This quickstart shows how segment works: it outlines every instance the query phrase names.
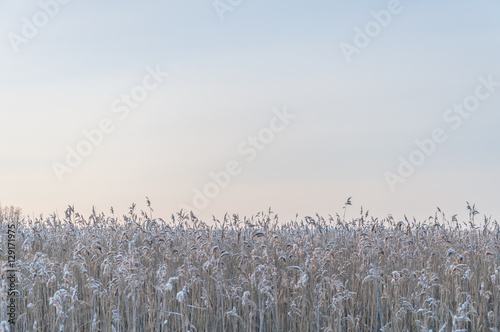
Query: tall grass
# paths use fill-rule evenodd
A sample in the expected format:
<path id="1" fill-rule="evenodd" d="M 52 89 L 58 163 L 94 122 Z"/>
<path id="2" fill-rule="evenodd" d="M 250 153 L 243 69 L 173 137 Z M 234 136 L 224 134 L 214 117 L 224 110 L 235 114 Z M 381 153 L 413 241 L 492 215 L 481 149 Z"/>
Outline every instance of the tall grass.
<path id="1" fill-rule="evenodd" d="M 431 331 L 496 331 L 500 325 L 500 229 L 498 223 L 487 220 L 479 226 L 473 223 L 474 212 L 467 224 L 449 220 L 440 212 L 424 222 L 396 221 L 390 216 L 382 220 L 375 219 L 362 212 L 359 217 L 349 222 L 341 218 L 306 217 L 298 221 L 280 221 L 272 211 L 262 212 L 249 219 L 235 215 L 206 223 L 182 211 L 168 221 L 153 218 L 151 212 L 136 213 L 134 205 L 129 214 L 120 218 L 94 213 L 86 219 L 69 208 L 62 220 L 54 215 L 49 218 L 25 219 L 17 221 L 18 315 L 16 327 L 18 331 Z M 7 225 L 15 215 L 0 218 L 0 243 L 6 243 Z M 2 282 L 0 292 L 0 321 L 5 320 L 6 283 Z M 2 279 L 5 273 L 7 257 L 2 245 L 0 260 Z"/>

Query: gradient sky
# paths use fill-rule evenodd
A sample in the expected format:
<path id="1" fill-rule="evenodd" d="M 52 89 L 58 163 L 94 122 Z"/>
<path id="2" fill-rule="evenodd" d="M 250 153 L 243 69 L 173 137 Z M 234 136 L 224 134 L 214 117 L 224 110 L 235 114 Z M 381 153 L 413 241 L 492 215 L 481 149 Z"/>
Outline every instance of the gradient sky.
<path id="1" fill-rule="evenodd" d="M 353 45 L 357 27 L 362 30 L 373 20 L 372 11 L 387 10 L 390 1 L 243 1 L 224 14 L 221 20 L 211 0 L 85 1 L 73 0 L 59 6 L 58 12 L 15 52 L 11 36 L 23 36 L 23 25 L 43 16 L 41 5 L 51 1 L 0 1 L 0 203 L 22 207 L 25 214 L 58 212 L 60 216 L 69 204 L 86 215 L 94 204 L 97 210 L 107 212 L 111 206 L 122 215 L 134 201 L 140 209 L 146 209 L 145 195 L 151 199 L 156 216 L 167 218 L 184 206 L 192 206 L 195 187 L 201 190 L 211 179 L 208 173 L 222 170 L 230 160 L 236 160 L 243 170 L 198 214 L 207 219 L 213 214 L 221 218 L 225 212 L 249 215 L 270 207 L 284 217 L 341 213 L 346 198 L 353 197 L 347 216 L 356 217 L 361 206 L 379 218 L 391 214 L 399 220 L 405 214 L 422 220 L 435 213 L 437 205 L 449 216 L 456 213 L 463 219 L 467 219 L 466 201 L 476 204 L 480 213 L 500 219 L 500 159 L 499 154 L 500 86 L 456 130 L 442 118 L 447 110 L 474 93 L 481 76 L 500 83 L 500 3 L 496 1 L 399 1 L 402 12 L 391 16 L 391 21 L 347 62 L 340 48 L 342 42 Z M 85 138 L 81 131 L 97 128 L 104 117 L 112 120 L 115 128 L 73 172 L 59 181 L 53 169 L 53 162 L 64 163 L 67 146 L 74 147 Z M 391 191 L 384 174 L 397 171 L 399 156 L 407 157 L 417 148 L 414 141 L 429 138 L 434 128 L 442 128 L 448 136 L 413 174 Z M 124 120 L 112 111 L 112 103 L 141 83 L 149 66 L 170 73 Z M 238 150 L 238 146 L 267 126 L 277 111 L 285 108 L 296 116 L 250 163 Z"/>

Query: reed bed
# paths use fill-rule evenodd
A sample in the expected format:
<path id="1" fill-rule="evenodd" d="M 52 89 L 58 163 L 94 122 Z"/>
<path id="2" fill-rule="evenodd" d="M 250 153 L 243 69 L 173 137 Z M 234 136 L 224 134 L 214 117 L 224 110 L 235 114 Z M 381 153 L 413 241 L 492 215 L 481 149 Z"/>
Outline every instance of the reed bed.
<path id="1" fill-rule="evenodd" d="M 1 216 L 0 221 L 0 243 L 6 243 L 7 223 L 17 223 L 16 247 L 18 294 L 16 298 L 18 314 L 15 331 L 353 331 L 498 331 L 500 324 L 500 228 L 497 222 L 486 218 L 481 224 L 474 221 L 476 211 L 471 211 L 471 219 L 462 223 L 439 212 L 425 221 L 396 221 L 391 216 L 378 220 L 361 211 L 359 217 L 346 222 L 342 216 L 324 218 L 318 215 L 291 221 L 281 220 L 270 210 L 248 218 L 227 215 L 220 220 L 202 221 L 191 213 L 180 212 L 167 220 L 153 217 L 152 210 L 137 213 L 134 204 L 128 214 L 119 218 L 112 211 L 108 216 L 94 212 L 86 219 L 69 207 L 64 217 L 21 218 L 17 215 Z M 7 254 L 2 244 L 0 255 L 0 322 L 5 320 Z M 9 331 L 9 325 L 2 322 L 0 330 Z"/>

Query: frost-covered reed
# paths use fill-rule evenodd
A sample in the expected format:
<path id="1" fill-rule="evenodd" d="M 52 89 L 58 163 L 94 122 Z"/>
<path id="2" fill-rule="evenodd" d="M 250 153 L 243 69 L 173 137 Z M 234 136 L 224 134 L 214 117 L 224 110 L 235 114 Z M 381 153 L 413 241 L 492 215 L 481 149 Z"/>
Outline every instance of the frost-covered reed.
<path id="1" fill-rule="evenodd" d="M 19 289 L 17 331 L 431 331 L 496 331 L 500 325 L 500 229 L 498 223 L 487 220 L 480 226 L 470 220 L 465 224 L 450 220 L 440 213 L 425 221 L 396 221 L 390 216 L 382 220 L 373 218 L 362 212 L 359 217 L 349 222 L 340 217 L 307 217 L 297 221 L 280 220 L 272 211 L 258 213 L 250 219 L 226 215 L 222 220 L 200 221 L 193 214 L 180 212 L 167 221 L 153 218 L 152 213 L 136 213 L 134 205 L 129 214 L 120 218 L 95 213 L 85 219 L 70 207 L 62 220 L 56 217 L 19 220 L 17 230 L 18 288 Z M 7 225 L 12 216 L 0 219 L 0 241 L 6 244 Z M 7 257 L 3 246 L 0 255 L 0 268 L 5 272 Z M 5 311 L 3 302 L 0 312 L 3 316 Z"/>

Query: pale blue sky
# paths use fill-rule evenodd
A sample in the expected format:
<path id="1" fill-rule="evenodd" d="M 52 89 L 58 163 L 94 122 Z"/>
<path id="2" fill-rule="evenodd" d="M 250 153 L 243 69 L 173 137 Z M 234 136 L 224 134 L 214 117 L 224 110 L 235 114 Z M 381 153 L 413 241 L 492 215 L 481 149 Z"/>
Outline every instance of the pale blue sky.
<path id="1" fill-rule="evenodd" d="M 148 195 L 158 216 L 166 217 L 185 205 L 192 205 L 194 187 L 200 189 L 211 180 L 208 172 L 221 170 L 229 160 L 236 159 L 244 170 L 199 213 L 204 217 L 225 212 L 251 214 L 271 206 L 282 216 L 339 213 L 346 198 L 353 195 L 353 217 L 362 205 L 380 218 L 390 213 L 400 219 L 404 213 L 421 219 L 432 215 L 437 205 L 450 214 L 466 217 L 465 201 L 475 202 L 481 212 L 500 218 L 499 196 L 500 184 L 498 147 L 500 114 L 500 87 L 455 131 L 442 119 L 445 111 L 474 93 L 480 76 L 500 82 L 499 3 L 495 1 L 400 1 L 401 11 L 348 64 L 339 46 L 343 42 L 353 44 L 355 30 L 374 20 L 370 13 L 388 8 L 389 1 L 244 1 L 221 20 L 210 1 L 72 1 L 60 6 L 58 13 L 15 53 L 9 38 L 10 32 L 22 36 L 23 16 L 30 20 L 42 10 L 38 1 L 0 1 L 0 139 L 0 203 L 22 206 L 26 213 L 62 212 L 69 203 L 87 214 L 93 204 L 100 210 L 108 210 L 111 205 L 124 214 L 133 201 L 143 208 Z M 414 140 L 428 138 L 435 127 L 443 128 L 449 137 L 409 178 L 392 192 L 384 176 L 385 171 L 396 172 L 399 155 L 408 156 L 416 147 Z M 102 118 L 110 118 L 116 127 L 71 174 L 65 174 L 60 183 L 51 164 L 64 161 L 67 146 L 75 147 L 84 138 L 82 131 L 97 127 Z M 245 139 L 268 125 L 274 110 L 286 108 L 297 117 L 250 163 L 237 150 Z M 123 121 L 112 110 L 112 102 L 141 83 L 149 65 L 171 74 Z"/>

